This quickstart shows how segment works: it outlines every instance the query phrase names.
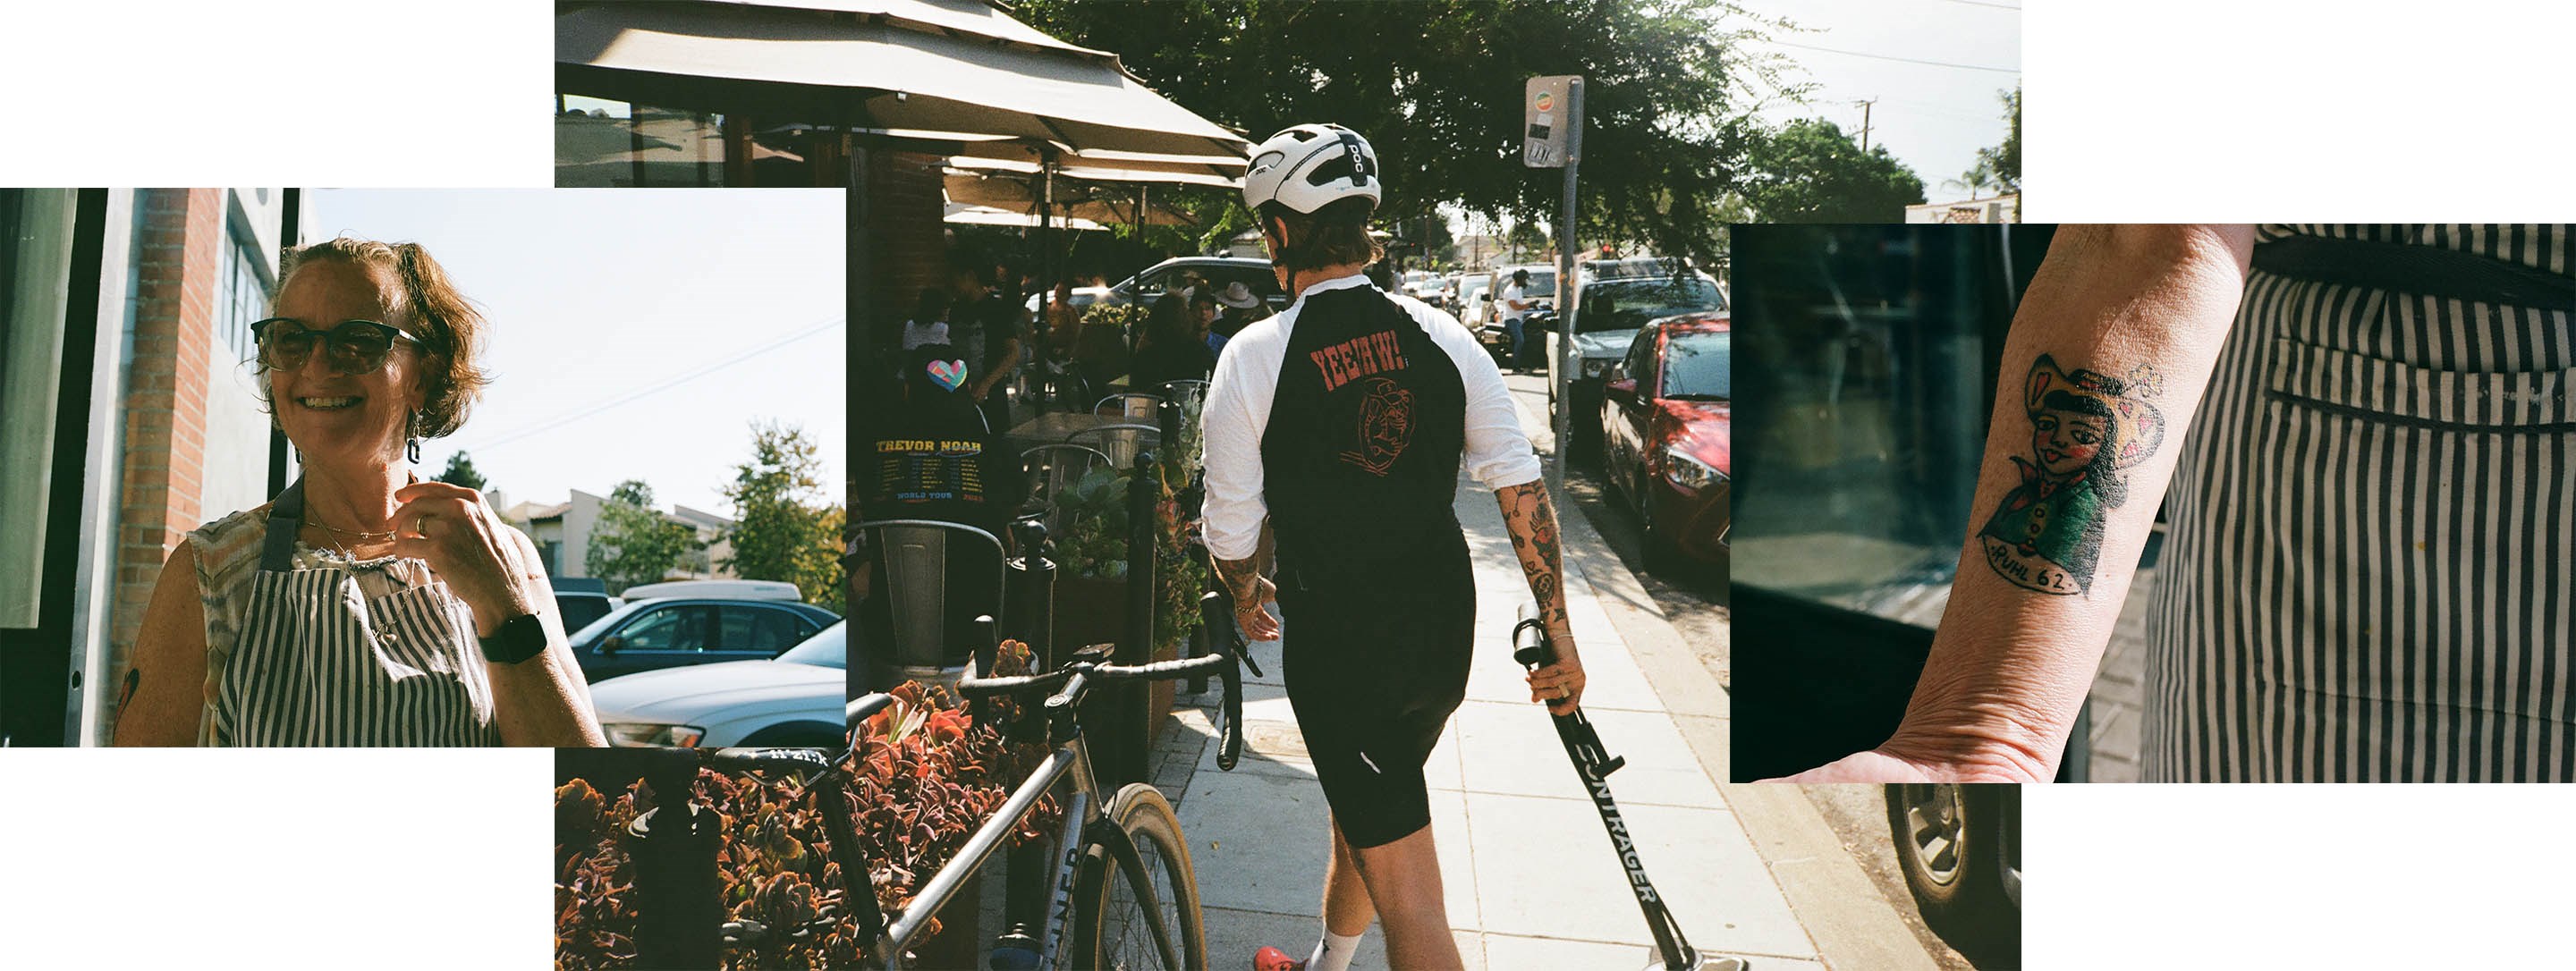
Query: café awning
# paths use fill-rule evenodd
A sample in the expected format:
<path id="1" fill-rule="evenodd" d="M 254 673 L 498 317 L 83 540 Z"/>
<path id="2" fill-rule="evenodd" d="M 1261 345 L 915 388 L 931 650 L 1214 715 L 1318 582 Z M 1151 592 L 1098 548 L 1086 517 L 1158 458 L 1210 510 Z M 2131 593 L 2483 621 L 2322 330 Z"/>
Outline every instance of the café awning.
<path id="1" fill-rule="evenodd" d="M 1041 221 L 1033 211 L 1018 211 L 1009 209 L 951 202 L 944 206 L 943 221 L 950 224 L 983 225 L 1031 228 L 1041 226 Z M 1070 230 L 1103 230 L 1105 226 L 1086 219 L 1059 217 L 1053 222 L 1056 228 Z"/>
<path id="2" fill-rule="evenodd" d="M 672 108 L 742 114 L 898 134 L 924 140 L 986 143 L 999 139 L 1060 146 L 1073 152 L 1238 160 L 1248 154 L 1248 141 L 1159 95 L 1125 72 L 1114 55 L 1060 42 L 1013 20 L 983 0 L 761 0 L 754 2 L 607 4 L 568 7 L 556 18 L 557 84 L 560 92 Z"/>
<path id="3" fill-rule="evenodd" d="M 1078 194 L 1058 194 L 1050 200 L 1056 218 L 1082 220 L 1098 224 L 1194 225 L 1191 215 L 1170 205 L 1166 199 L 1142 186 L 1111 187 L 1097 184 Z M 946 198 L 953 203 L 1035 214 L 1043 207 L 1038 195 L 1025 180 L 1011 177 L 985 177 L 969 172 L 953 172 L 945 178 Z"/>

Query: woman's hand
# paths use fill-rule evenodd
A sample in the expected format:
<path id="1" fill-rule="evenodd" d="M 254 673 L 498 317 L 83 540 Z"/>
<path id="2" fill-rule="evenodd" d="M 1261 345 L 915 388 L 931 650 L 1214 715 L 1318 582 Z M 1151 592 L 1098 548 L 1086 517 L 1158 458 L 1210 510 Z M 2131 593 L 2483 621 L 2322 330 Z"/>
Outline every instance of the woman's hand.
<path id="1" fill-rule="evenodd" d="M 1820 783 L 1987 782 L 2048 782 L 2045 776 L 2034 777 L 2030 771 L 1997 764 L 1948 762 L 1893 754 L 1883 750 L 1872 750 L 1853 754 L 1820 767 L 1783 778 L 1759 780 L 1763 782 Z"/>
<path id="2" fill-rule="evenodd" d="M 1556 660 L 1529 673 L 1525 679 L 1531 687 L 1531 701 L 1545 703 L 1551 715 L 1564 715 L 1572 712 L 1578 707 L 1587 679 L 1570 632 L 1551 632 L 1548 638 L 1556 654 Z"/>
<path id="3" fill-rule="evenodd" d="M 1276 599 L 1276 588 L 1269 579 L 1255 576 L 1255 594 L 1249 598 L 1238 598 L 1236 602 L 1236 620 L 1248 638 L 1254 641 L 1272 641 L 1280 638 L 1280 622 L 1263 605 Z"/>
<path id="4" fill-rule="evenodd" d="M 426 560 L 432 573 L 473 610 L 479 636 L 490 636 L 501 623 L 516 616 L 540 613 L 542 573 L 529 561 L 517 540 L 475 489 L 426 480 L 398 489 L 393 496 L 400 505 L 393 517 L 396 554 Z"/>

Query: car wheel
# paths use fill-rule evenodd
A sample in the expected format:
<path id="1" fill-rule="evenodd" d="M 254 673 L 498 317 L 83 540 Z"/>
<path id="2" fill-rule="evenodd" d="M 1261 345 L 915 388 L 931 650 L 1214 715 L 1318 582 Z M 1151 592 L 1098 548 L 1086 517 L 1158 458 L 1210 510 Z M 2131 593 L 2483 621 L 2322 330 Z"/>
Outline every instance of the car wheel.
<path id="1" fill-rule="evenodd" d="M 1897 863 L 1928 924 L 1964 951 L 2006 947 L 2017 952 L 2020 933 L 2019 890 L 2020 855 L 2018 851 L 2019 787 L 2010 785 L 1899 784 L 1886 786 L 1885 795 Z"/>

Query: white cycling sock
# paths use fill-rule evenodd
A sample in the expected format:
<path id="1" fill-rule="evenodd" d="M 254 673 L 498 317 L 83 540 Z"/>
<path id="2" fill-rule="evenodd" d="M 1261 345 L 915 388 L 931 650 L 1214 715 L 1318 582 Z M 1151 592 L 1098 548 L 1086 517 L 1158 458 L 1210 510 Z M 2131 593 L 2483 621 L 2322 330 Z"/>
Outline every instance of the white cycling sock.
<path id="1" fill-rule="evenodd" d="M 1304 965 L 1304 971 L 1346 971 L 1354 958 L 1362 935 L 1338 935 L 1326 930 L 1312 955 Z"/>

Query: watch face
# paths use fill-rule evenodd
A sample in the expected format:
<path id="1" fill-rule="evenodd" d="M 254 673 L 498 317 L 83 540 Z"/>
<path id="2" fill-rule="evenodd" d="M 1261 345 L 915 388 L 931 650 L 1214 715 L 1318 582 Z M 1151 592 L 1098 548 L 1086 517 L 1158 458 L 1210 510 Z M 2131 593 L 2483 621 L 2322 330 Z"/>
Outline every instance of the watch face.
<path id="1" fill-rule="evenodd" d="M 506 621 L 496 629 L 492 636 L 481 640 L 481 645 L 488 660 L 501 663 L 518 663 L 543 652 L 547 645 L 545 633 L 541 620 L 536 615 L 523 615 Z"/>

